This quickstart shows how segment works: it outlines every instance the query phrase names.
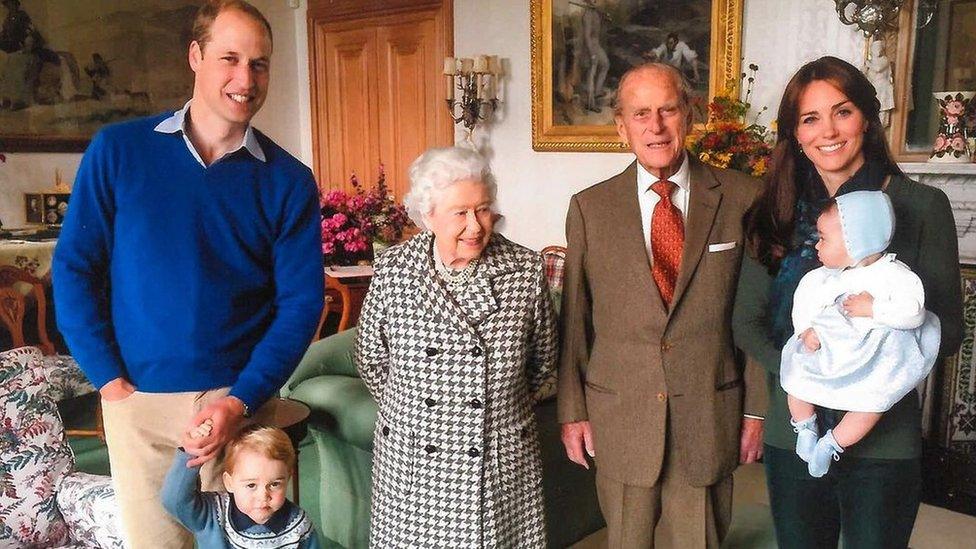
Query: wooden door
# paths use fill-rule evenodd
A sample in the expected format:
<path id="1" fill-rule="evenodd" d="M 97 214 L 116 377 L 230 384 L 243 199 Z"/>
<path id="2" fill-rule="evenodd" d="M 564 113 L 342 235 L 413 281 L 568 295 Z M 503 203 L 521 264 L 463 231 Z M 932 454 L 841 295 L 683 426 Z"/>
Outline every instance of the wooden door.
<path id="1" fill-rule="evenodd" d="M 349 190 L 349 176 L 355 172 L 366 186 L 374 184 L 380 163 L 384 164 L 389 188 L 400 200 L 408 189 L 407 167 L 420 153 L 431 146 L 446 146 L 453 143 L 453 125 L 445 105 L 445 87 L 441 73 L 444 58 L 453 54 L 450 16 L 451 2 L 443 2 L 399 0 L 380 7 L 360 13 L 350 10 L 323 11 L 310 4 L 309 11 L 313 129 L 316 174 L 321 187 Z"/>
<path id="2" fill-rule="evenodd" d="M 368 176 L 380 163 L 376 71 L 376 48 L 375 31 L 371 29 L 350 29 L 325 33 L 323 47 L 326 74 L 325 83 L 325 123 L 321 127 L 325 134 L 320 152 L 326 156 L 325 169 L 316 174 L 322 188 L 346 188 L 351 173 L 356 173 L 365 181 L 372 181 Z"/>

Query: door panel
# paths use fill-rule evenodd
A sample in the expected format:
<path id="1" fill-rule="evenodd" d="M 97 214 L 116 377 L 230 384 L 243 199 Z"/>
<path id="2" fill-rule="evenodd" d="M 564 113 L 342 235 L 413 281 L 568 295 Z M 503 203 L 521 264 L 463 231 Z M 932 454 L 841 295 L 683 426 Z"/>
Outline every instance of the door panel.
<path id="1" fill-rule="evenodd" d="M 315 171 L 320 187 L 351 190 L 347 182 L 354 171 L 367 188 L 375 183 L 379 163 L 384 164 L 390 189 L 399 201 L 408 190 L 407 168 L 417 156 L 430 147 L 452 145 L 454 138 L 453 123 L 445 106 L 446 84 L 442 72 L 444 58 L 453 54 L 451 13 L 453 4 L 448 0 L 406 0 L 384 9 L 378 4 L 359 16 L 344 12 L 338 15 L 326 8 L 326 2 L 309 3 L 309 25 L 314 41 L 310 40 L 310 52 L 313 143 L 315 152 Z"/>
<path id="2" fill-rule="evenodd" d="M 371 175 L 379 164 L 379 135 L 376 92 L 376 33 L 374 29 L 355 29 L 354 30 L 327 32 L 325 38 L 326 75 L 325 80 L 327 121 L 323 129 L 328 136 L 325 154 L 328 159 L 325 181 L 320 181 L 321 186 L 351 191 L 349 180 L 351 174 L 356 173 L 363 181 L 372 181 Z"/>
<path id="3" fill-rule="evenodd" d="M 383 131 L 380 143 L 380 155 L 387 168 L 387 180 L 392 191 L 398 196 L 403 196 L 408 189 L 407 170 L 411 162 L 428 147 L 434 123 L 433 117 L 427 112 L 426 105 L 438 105 L 436 94 L 429 83 L 436 80 L 436 75 L 431 75 L 434 36 L 432 20 L 425 20 L 378 28 L 377 32 L 379 57 L 378 68 L 378 81 L 380 125 L 390 131 Z"/>

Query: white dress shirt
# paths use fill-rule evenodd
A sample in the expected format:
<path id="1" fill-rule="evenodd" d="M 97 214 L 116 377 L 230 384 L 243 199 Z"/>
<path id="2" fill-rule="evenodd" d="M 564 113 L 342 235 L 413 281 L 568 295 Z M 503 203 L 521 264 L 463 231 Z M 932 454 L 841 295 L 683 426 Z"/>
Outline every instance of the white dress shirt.
<path id="1" fill-rule="evenodd" d="M 637 166 L 637 193 L 640 210 L 642 231 L 648 259 L 652 265 L 653 259 L 651 248 L 650 231 L 654 209 L 660 199 L 659 195 L 651 189 L 651 186 L 659 180 L 656 176 L 651 174 L 638 161 Z M 668 180 L 675 184 L 676 188 L 671 197 L 672 202 L 681 212 L 683 224 L 687 222 L 690 193 L 690 173 L 688 157 L 686 153 L 679 169 Z"/>
<path id="2" fill-rule="evenodd" d="M 201 166 L 206 168 L 207 166 L 189 138 L 187 124 L 187 118 L 192 100 L 186 102 L 183 108 L 177 111 L 170 117 L 165 119 L 156 126 L 154 130 L 161 133 L 175 133 L 180 132 L 190 153 Z M 241 145 L 225 154 L 210 164 L 214 164 L 243 148 L 255 158 L 266 163 L 266 157 L 258 141 L 252 126 L 248 123 Z"/>

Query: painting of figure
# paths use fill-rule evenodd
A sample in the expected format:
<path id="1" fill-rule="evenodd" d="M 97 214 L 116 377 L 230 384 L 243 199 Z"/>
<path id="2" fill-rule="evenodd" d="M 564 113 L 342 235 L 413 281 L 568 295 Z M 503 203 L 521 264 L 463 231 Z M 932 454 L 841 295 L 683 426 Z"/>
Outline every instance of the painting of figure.
<path id="1" fill-rule="evenodd" d="M 185 60 L 191 32 L 190 25 L 199 3 L 194 0 L 132 0 L 125 2 L 61 0 L 0 0 L 0 148 L 6 151 L 58 151 L 83 150 L 93 133 L 105 124 L 180 107 L 191 91 L 192 75 Z"/>
<path id="2" fill-rule="evenodd" d="M 591 146 L 601 135 L 613 140 L 613 93 L 622 75 L 631 67 L 649 61 L 657 61 L 675 65 L 686 77 L 693 88 L 695 108 L 703 114 L 709 97 L 723 90 L 728 73 L 738 71 L 741 25 L 741 0 L 532 0 L 533 18 L 533 62 L 534 96 L 539 104 L 533 103 L 534 119 L 534 147 L 538 150 L 612 150 L 614 145 Z M 585 136 L 582 142 L 571 141 L 577 133 Z"/>
<path id="3" fill-rule="evenodd" d="M 612 119 L 612 92 L 622 74 L 630 67 L 645 61 L 656 60 L 672 64 L 682 70 L 700 94 L 707 95 L 708 88 L 711 0 L 554 0 L 552 4 L 553 14 L 553 41 L 552 62 L 554 67 L 555 115 L 560 123 L 571 125 L 590 124 L 608 124 Z"/>

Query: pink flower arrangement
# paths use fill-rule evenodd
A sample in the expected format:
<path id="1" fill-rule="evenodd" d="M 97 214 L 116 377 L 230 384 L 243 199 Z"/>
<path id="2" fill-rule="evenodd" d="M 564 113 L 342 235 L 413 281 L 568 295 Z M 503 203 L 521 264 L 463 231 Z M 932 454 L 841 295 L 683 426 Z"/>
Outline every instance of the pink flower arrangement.
<path id="1" fill-rule="evenodd" d="M 372 243 L 393 244 L 401 239 L 404 229 L 411 225 L 404 206 L 395 202 L 385 183 L 385 173 L 381 165 L 377 183 L 373 188 L 365 190 L 354 173 L 349 181 L 356 191 L 351 195 L 341 190 L 331 190 L 322 195 L 320 200 L 322 220 L 321 225 L 322 249 L 326 265 L 354 264 L 360 261 L 371 259 Z"/>

